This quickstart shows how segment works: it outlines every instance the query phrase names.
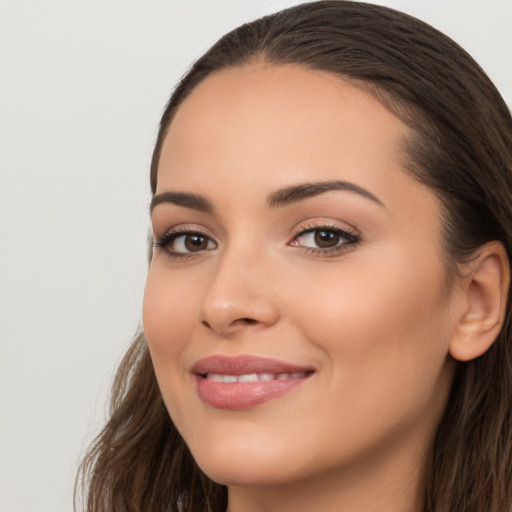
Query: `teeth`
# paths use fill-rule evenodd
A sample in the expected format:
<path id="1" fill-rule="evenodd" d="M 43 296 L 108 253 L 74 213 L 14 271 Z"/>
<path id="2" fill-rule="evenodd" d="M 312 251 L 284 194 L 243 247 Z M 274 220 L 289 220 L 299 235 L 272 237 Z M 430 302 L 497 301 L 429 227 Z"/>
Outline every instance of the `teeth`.
<path id="1" fill-rule="evenodd" d="M 234 375 L 210 373 L 206 374 L 206 378 L 215 382 L 230 383 L 241 382 L 239 383 L 250 382 L 267 382 L 273 380 L 284 380 L 302 378 L 306 376 L 306 372 L 298 372 L 296 373 L 282 373 L 278 374 L 266 373 L 255 373 L 239 375 Z"/>
<path id="2" fill-rule="evenodd" d="M 238 377 L 238 382 L 257 382 L 259 379 L 257 374 L 255 373 L 251 374 L 248 374 L 242 375 Z"/>

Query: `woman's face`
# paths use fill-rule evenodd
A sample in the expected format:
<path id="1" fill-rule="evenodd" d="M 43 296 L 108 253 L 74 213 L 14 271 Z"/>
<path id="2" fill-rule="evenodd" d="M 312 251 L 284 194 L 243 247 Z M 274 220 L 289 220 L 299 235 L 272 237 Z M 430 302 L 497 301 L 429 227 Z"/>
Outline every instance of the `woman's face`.
<path id="1" fill-rule="evenodd" d="M 363 474 L 370 472 L 416 474 L 444 408 L 453 370 L 447 350 L 454 331 L 456 294 L 447 283 L 442 247 L 440 207 L 433 193 L 404 172 L 402 143 L 409 129 L 377 101 L 335 76 L 294 66 L 255 65 L 215 73 L 199 84 L 178 110 L 163 145 L 152 217 L 155 245 L 144 299 L 144 326 L 159 385 L 171 417 L 201 468 L 216 482 L 237 486 L 303 482 L 308 478 Z"/>

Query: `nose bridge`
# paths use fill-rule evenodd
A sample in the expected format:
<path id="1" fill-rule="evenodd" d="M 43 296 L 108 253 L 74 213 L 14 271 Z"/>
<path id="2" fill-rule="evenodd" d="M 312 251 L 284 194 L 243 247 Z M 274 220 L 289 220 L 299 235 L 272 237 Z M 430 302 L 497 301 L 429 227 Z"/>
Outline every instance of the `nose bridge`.
<path id="1" fill-rule="evenodd" d="M 236 243 L 225 248 L 219 256 L 204 294 L 200 309 L 200 321 L 209 328 L 221 334 L 231 334 L 238 330 L 249 326 L 260 325 L 270 326 L 278 320 L 278 310 L 270 281 L 272 272 L 270 258 L 253 243 Z"/>

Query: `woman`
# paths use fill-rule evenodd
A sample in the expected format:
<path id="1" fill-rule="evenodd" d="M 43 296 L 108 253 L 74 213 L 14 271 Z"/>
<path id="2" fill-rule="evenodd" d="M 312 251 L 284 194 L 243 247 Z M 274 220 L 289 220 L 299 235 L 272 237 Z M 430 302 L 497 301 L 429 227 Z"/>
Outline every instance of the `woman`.
<path id="1" fill-rule="evenodd" d="M 242 26 L 225 36 L 192 67 L 175 90 L 162 118 L 151 169 L 153 245 L 144 303 L 144 329 L 124 359 L 115 382 L 110 420 L 83 465 L 89 511 L 245 510 L 450 511 L 508 512 L 511 507 L 511 400 L 509 262 L 512 240 L 512 119 L 498 92 L 476 63 L 451 40 L 420 21 L 386 8 L 343 1 L 323 1 L 295 7 Z"/>

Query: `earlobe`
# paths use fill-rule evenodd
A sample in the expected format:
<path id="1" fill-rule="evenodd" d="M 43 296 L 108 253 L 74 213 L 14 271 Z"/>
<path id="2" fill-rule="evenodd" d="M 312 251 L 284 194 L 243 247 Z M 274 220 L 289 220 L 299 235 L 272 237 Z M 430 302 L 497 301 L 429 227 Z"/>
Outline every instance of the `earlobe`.
<path id="1" fill-rule="evenodd" d="M 464 310 L 457 326 L 456 332 L 450 343 L 450 353 L 457 361 L 468 361 L 477 358 L 490 348 L 498 336 L 502 328 L 505 314 L 510 276 L 509 264 L 505 249 L 499 241 L 492 241 L 480 247 L 476 253 L 476 257 L 467 264 L 462 281 L 464 300 Z"/>

